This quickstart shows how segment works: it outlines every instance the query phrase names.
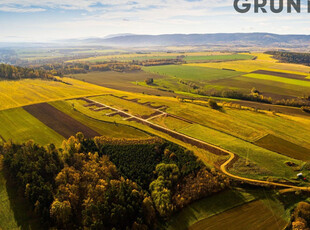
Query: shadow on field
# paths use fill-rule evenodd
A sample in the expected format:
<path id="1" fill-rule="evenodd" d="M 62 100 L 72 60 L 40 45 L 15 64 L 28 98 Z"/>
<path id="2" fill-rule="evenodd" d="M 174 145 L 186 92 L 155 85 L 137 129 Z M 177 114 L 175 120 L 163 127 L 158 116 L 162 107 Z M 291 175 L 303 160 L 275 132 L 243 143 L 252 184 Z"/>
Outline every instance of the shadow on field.
<path id="1" fill-rule="evenodd" d="M 4 176 L 6 180 L 5 184 L 8 196 L 10 209 L 12 210 L 14 214 L 14 218 L 17 225 L 21 230 L 39 230 L 44 229 L 42 225 L 40 223 L 40 219 L 34 213 L 31 207 L 31 205 L 23 196 L 23 192 L 19 189 L 18 188 L 17 184 L 9 177 L 7 173 L 3 172 Z"/>

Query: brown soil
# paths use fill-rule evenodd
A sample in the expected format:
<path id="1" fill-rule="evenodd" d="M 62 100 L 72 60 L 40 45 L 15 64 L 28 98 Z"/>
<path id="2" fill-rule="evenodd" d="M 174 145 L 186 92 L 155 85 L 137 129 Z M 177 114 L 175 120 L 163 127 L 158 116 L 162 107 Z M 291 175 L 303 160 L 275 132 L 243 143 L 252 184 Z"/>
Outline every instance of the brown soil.
<path id="1" fill-rule="evenodd" d="M 91 138 L 97 136 L 101 136 L 100 134 L 66 114 L 52 106 L 46 103 L 39 104 L 31 105 L 23 107 L 25 110 L 38 119 L 43 123 L 64 137 L 67 138 L 79 132 L 82 132 L 86 138 Z"/>

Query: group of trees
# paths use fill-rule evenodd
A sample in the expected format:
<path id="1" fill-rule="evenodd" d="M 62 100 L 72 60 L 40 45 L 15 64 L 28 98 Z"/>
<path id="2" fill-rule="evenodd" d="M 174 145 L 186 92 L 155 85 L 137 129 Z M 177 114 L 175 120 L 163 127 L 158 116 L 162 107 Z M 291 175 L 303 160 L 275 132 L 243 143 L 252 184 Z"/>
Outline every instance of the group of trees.
<path id="1" fill-rule="evenodd" d="M 298 230 L 309 230 L 310 228 L 310 204 L 306 202 L 300 202 L 298 204 L 293 212 L 291 219 L 291 223 L 288 227 L 287 229 Z"/>
<path id="2" fill-rule="evenodd" d="M 97 137 L 93 139 L 85 139 L 82 133 L 78 134 L 64 141 L 61 148 L 57 149 L 53 144 L 43 147 L 36 144 L 31 141 L 23 144 L 6 143 L 0 150 L 0 154 L 4 155 L 4 166 L 11 177 L 22 190 L 36 212 L 41 216 L 43 221 L 51 226 L 64 229 L 74 229 L 78 228 L 97 229 L 156 229 L 157 218 L 169 218 L 174 211 L 182 208 L 195 200 L 219 191 L 230 185 L 228 179 L 216 172 L 208 170 L 191 152 L 175 144 L 156 138 L 151 138 L 143 141 L 138 140 L 111 139 L 103 137 Z"/>
<path id="3" fill-rule="evenodd" d="M 199 89 L 199 87 L 196 83 L 191 81 L 179 80 L 180 83 L 186 85 L 195 90 L 198 89 Z"/>
<path id="4" fill-rule="evenodd" d="M 310 113 L 310 106 L 302 106 L 301 109 L 305 112 Z"/>
<path id="5" fill-rule="evenodd" d="M 133 60 L 132 63 L 136 65 L 143 66 L 149 66 L 166 65 L 174 65 L 183 64 L 186 62 L 181 58 L 176 58 L 174 59 L 158 59 L 140 60 Z"/>
<path id="6" fill-rule="evenodd" d="M 291 52 L 287 52 L 281 51 L 283 52 L 277 51 L 268 51 L 267 54 L 273 55 L 274 58 L 279 60 L 283 62 L 301 64 L 308 65 L 309 67 L 310 63 L 310 53 L 303 53 Z"/>
<path id="7" fill-rule="evenodd" d="M 232 90 L 226 90 L 216 91 L 218 90 L 208 91 L 203 89 L 199 89 L 196 91 L 198 95 L 211 96 L 219 97 L 236 99 L 252 101 L 260 102 L 270 104 L 272 103 L 272 98 L 261 95 L 260 93 L 254 92 L 253 93 L 251 89 L 251 93 L 247 94 L 240 91 Z"/>
<path id="8" fill-rule="evenodd" d="M 51 79 L 55 79 L 52 74 L 44 70 L 40 69 L 29 68 L 14 66 L 6 64 L 0 64 L 0 79 L 16 80 L 26 78 L 36 78 Z"/>
<path id="9" fill-rule="evenodd" d="M 55 76 L 62 76 L 70 74 L 86 73 L 92 71 L 115 71 L 119 72 L 132 71 L 141 70 L 141 67 L 130 62 L 115 62 L 111 61 L 111 62 L 89 63 L 71 62 L 67 62 L 59 64 L 48 64 L 36 66 L 34 68 L 43 69 L 47 71 Z"/>
<path id="10" fill-rule="evenodd" d="M 309 100 L 299 99 L 281 99 L 283 100 L 278 100 L 274 102 L 274 104 L 281 105 L 297 107 L 305 107 L 310 106 L 310 102 Z"/>

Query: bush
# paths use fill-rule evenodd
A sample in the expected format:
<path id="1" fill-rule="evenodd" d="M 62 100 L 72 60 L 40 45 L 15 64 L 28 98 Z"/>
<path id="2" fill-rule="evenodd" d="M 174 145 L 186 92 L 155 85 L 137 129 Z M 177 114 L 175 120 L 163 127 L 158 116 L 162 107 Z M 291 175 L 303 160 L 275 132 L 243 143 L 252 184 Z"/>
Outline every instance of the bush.
<path id="1" fill-rule="evenodd" d="M 209 99 L 208 103 L 211 108 L 214 109 L 219 109 L 219 107 L 216 101 L 215 101 L 211 99 Z"/>
<path id="2" fill-rule="evenodd" d="M 145 83 L 148 85 L 152 85 L 154 82 L 153 78 L 147 78 L 146 80 L 145 78 Z"/>

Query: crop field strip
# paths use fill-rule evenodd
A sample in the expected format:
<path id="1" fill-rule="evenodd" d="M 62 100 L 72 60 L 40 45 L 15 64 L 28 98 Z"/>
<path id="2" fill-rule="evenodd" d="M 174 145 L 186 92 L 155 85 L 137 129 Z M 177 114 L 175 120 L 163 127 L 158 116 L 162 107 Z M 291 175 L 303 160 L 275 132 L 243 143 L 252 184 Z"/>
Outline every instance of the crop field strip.
<path id="1" fill-rule="evenodd" d="M 25 110 L 49 127 L 66 138 L 68 138 L 73 135 L 74 135 L 78 132 L 82 132 L 87 138 L 96 137 L 101 135 L 87 126 L 77 121 L 71 117 L 52 106 L 46 103 L 41 104 L 37 104 L 23 107 Z"/>
<path id="2" fill-rule="evenodd" d="M 64 137 L 59 134 L 52 129 L 48 127 L 39 120 L 30 114 L 20 107 L 20 108 L 9 109 L 0 111 L 0 124 L 6 124 L 1 126 L 0 134 L 5 141 L 13 140 L 18 143 L 26 142 L 31 139 L 40 144 L 43 145 L 49 144 L 51 142 L 58 146 L 61 144 L 64 139 Z"/>
<path id="3" fill-rule="evenodd" d="M 141 54 L 130 54 L 110 55 L 100 56 L 81 59 L 67 61 L 70 62 L 88 62 L 93 63 L 105 61 L 112 61 L 110 60 L 119 61 L 128 61 L 137 60 L 141 61 L 145 60 L 162 59 L 174 59 L 178 57 L 183 56 L 190 61 L 191 59 L 196 60 L 239 60 L 250 59 L 254 57 L 247 54 L 238 54 L 218 52 L 180 52 L 182 53 L 174 52 L 170 53 L 156 52 Z"/>
<path id="4" fill-rule="evenodd" d="M 290 157 L 300 160 L 308 162 L 310 161 L 310 149 L 305 148 L 301 146 L 288 141 L 273 135 L 268 134 L 268 135 L 254 142 L 257 145 L 264 148 L 281 154 Z"/>
<path id="5" fill-rule="evenodd" d="M 91 83 L 97 85 L 109 88 L 128 92 L 139 93 L 149 94 L 153 95 L 170 96 L 174 96 L 175 94 L 171 92 L 158 90 L 158 89 L 145 86 L 137 85 L 136 82 L 142 82 L 148 78 L 159 79 L 164 77 L 162 76 L 142 71 L 137 71 L 122 73 L 123 72 L 108 71 L 103 72 L 92 72 L 85 74 L 75 74 L 69 75 L 76 79 Z"/>
<path id="6" fill-rule="evenodd" d="M 81 99 L 74 99 L 76 100 L 50 102 L 50 104 L 57 109 L 61 111 L 76 120 L 86 125 L 90 128 L 94 130 L 104 136 L 119 138 L 145 138 L 150 136 L 145 132 L 140 129 L 130 126 L 127 124 L 122 124 L 113 122 L 119 117 L 122 121 L 122 117 L 116 115 L 115 119 L 104 119 L 102 115 L 108 113 L 115 113 L 115 110 L 94 111 L 91 109 L 95 107 L 85 107 L 85 104 L 83 104 Z M 72 108 L 72 104 L 74 104 L 75 109 Z M 107 118 L 109 116 L 104 116 Z"/>
<path id="7" fill-rule="evenodd" d="M 180 79 L 190 80 L 197 81 L 207 81 L 223 79 L 235 77 L 244 74 L 243 72 L 232 71 L 213 68 L 209 68 L 196 66 L 184 65 L 167 65 L 163 66 L 158 66 L 144 67 L 143 70 L 149 72 L 156 74 L 162 75 L 168 77 L 174 77 Z"/>
<path id="8" fill-rule="evenodd" d="M 204 198 L 193 203 L 174 215 L 170 221 L 167 230 L 188 230 L 188 228 L 199 221 L 200 221 L 231 209 L 252 201 L 256 199 L 252 194 L 243 191 L 231 190 L 229 189 L 209 197 Z"/>
<path id="9" fill-rule="evenodd" d="M 269 75 L 281 77 L 295 79 L 301 80 L 305 80 L 309 81 L 310 79 L 306 79 L 307 76 L 305 75 L 297 74 L 293 74 L 281 72 L 274 71 L 262 70 L 259 70 L 251 72 L 252 73 L 267 75 Z"/>
<path id="10" fill-rule="evenodd" d="M 241 229 L 262 230 L 260 229 L 268 230 L 281 229 L 285 227 L 287 222 L 278 216 L 271 210 L 261 201 L 254 201 L 249 203 L 229 210 L 214 216 L 207 218 L 196 223 L 189 228 L 189 230 L 208 230 L 237 229 Z"/>
<path id="11" fill-rule="evenodd" d="M 0 81 L 0 110 L 19 107 L 32 104 L 53 101 L 63 99 L 75 98 L 79 96 L 99 95 L 105 93 L 110 93 L 115 92 L 115 90 L 106 88 L 81 81 L 76 80 L 68 78 L 62 78 L 63 81 L 69 83 L 66 84 L 49 80 L 33 79 L 26 79 L 15 81 Z"/>

